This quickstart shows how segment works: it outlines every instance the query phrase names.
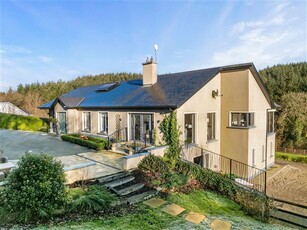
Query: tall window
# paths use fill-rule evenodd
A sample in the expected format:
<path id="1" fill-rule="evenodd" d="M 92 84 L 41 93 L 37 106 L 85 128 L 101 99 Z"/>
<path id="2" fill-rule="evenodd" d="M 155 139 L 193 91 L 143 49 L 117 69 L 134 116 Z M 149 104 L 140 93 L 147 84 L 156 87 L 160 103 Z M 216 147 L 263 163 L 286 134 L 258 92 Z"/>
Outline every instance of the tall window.
<path id="1" fill-rule="evenodd" d="M 87 132 L 91 131 L 91 116 L 90 112 L 83 112 L 83 131 L 87 131 Z"/>
<path id="2" fill-rule="evenodd" d="M 208 113 L 207 116 L 207 139 L 208 141 L 213 140 L 215 140 L 216 135 L 215 126 L 215 113 Z"/>
<path id="3" fill-rule="evenodd" d="M 274 133 L 274 113 L 273 111 L 269 111 L 267 115 L 267 132 L 270 133 Z"/>
<path id="4" fill-rule="evenodd" d="M 231 121 L 230 123 L 231 127 L 245 127 L 254 126 L 254 113 L 240 113 L 232 112 L 231 115 Z"/>
<path id="5" fill-rule="evenodd" d="M 262 162 L 266 161 L 265 160 L 265 145 L 262 145 Z"/>
<path id="6" fill-rule="evenodd" d="M 108 113 L 106 112 L 99 112 L 99 133 L 103 134 L 107 134 L 108 132 Z"/>
<path id="7" fill-rule="evenodd" d="M 273 144 L 274 143 L 270 142 L 270 157 L 273 157 Z"/>
<path id="8" fill-rule="evenodd" d="M 185 143 L 189 144 L 191 143 L 195 143 L 195 114 L 185 114 L 184 117 L 184 131 Z"/>
<path id="9" fill-rule="evenodd" d="M 252 166 L 255 166 L 256 165 L 255 160 L 255 149 L 252 149 Z"/>

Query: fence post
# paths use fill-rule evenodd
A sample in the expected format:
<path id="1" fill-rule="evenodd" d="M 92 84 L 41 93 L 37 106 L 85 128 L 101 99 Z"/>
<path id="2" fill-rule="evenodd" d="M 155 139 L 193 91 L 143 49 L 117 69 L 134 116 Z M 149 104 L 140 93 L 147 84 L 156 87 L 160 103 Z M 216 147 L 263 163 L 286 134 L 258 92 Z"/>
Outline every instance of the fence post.
<path id="1" fill-rule="evenodd" d="M 264 193 L 266 196 L 266 191 L 267 187 L 266 189 L 267 183 L 267 171 L 265 171 L 264 185 Z"/>
<path id="2" fill-rule="evenodd" d="M 230 159 L 230 179 L 232 179 L 232 159 Z"/>

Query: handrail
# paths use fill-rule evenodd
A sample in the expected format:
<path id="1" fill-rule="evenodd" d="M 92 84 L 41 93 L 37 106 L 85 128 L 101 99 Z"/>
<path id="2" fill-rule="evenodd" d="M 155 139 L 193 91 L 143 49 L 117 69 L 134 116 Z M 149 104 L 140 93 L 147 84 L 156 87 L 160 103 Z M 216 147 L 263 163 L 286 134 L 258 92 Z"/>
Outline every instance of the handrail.
<path id="1" fill-rule="evenodd" d="M 235 180 L 238 184 L 266 194 L 267 171 L 266 171 L 235 160 L 205 149 L 195 145 L 191 144 L 184 143 L 183 147 L 181 151 L 183 160 L 187 157 L 191 156 L 191 153 L 195 153 L 195 157 L 200 156 L 205 156 L 200 160 L 202 167 L 210 169 L 214 171 L 218 171 L 221 173 L 227 175 L 231 179 Z M 205 154 L 210 154 L 207 156 L 203 155 Z M 238 181 L 236 181 L 237 177 Z"/>
<path id="2" fill-rule="evenodd" d="M 116 133 L 118 133 L 122 130 L 127 129 L 127 127 L 123 127 L 125 128 L 122 128 L 118 130 L 117 130 L 111 134 L 107 136 L 108 138 L 112 136 Z"/>
<path id="3" fill-rule="evenodd" d="M 191 144 L 187 144 L 185 143 L 183 144 L 187 146 L 190 145 L 192 147 L 194 147 L 205 151 L 216 155 L 223 158 L 234 161 L 243 165 L 256 169 L 263 172 L 266 172 L 266 170 L 260 169 L 250 165 L 244 163 L 233 159 L 222 155 L 211 151 L 195 145 Z"/>
<path id="4" fill-rule="evenodd" d="M 125 136 L 124 141 L 128 141 L 127 132 L 127 127 L 123 127 L 125 128 L 122 128 L 118 130 L 117 130 L 111 134 L 107 136 L 108 144 L 109 148 L 111 147 L 110 142 L 111 144 L 111 139 L 115 139 L 113 137 L 114 135 L 118 135 L 119 136 L 121 131 L 125 130 L 123 131 L 125 131 L 124 136 Z M 119 140 L 122 141 L 122 139 Z"/>

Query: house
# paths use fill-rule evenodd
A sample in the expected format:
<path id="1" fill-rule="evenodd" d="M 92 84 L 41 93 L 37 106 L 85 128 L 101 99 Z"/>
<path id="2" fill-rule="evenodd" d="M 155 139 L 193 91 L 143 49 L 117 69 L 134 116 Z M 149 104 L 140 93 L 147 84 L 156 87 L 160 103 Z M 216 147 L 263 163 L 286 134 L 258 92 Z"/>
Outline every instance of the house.
<path id="1" fill-rule="evenodd" d="M 25 111 L 21 109 L 9 102 L 0 102 L 0 113 L 5 113 L 9 114 L 22 115 L 26 116 L 31 115 Z"/>
<path id="2" fill-rule="evenodd" d="M 271 166 L 274 162 L 275 145 L 274 120 L 274 105 L 253 63 L 249 63 L 225 66 L 163 75 L 157 75 L 157 64 L 151 59 L 143 63 L 143 79 L 131 80 L 127 81 L 80 87 L 53 100 L 39 107 L 49 110 L 49 115 L 58 119 L 62 133 L 79 133 L 95 135 L 106 137 L 122 130 L 126 130 L 127 140 L 136 140 L 142 142 L 153 143 L 154 139 L 153 134 L 156 129 L 157 143 L 162 139 L 158 128 L 165 115 L 172 111 L 176 111 L 178 123 L 182 134 L 181 140 L 188 144 L 193 145 L 257 168 L 263 169 Z M 184 156 L 187 160 L 196 162 L 199 153 Z"/>

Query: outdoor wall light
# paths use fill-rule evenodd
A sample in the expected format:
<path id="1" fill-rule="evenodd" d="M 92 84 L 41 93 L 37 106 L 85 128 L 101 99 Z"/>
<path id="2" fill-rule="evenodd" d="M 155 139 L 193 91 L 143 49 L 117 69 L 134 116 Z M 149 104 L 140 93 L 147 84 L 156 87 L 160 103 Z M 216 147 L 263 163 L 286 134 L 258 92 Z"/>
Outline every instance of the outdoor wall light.
<path id="1" fill-rule="evenodd" d="M 214 90 L 212 90 L 212 98 L 216 98 L 217 96 L 223 96 L 223 94 L 218 95 L 220 94 L 219 93 L 218 89 Z"/>

